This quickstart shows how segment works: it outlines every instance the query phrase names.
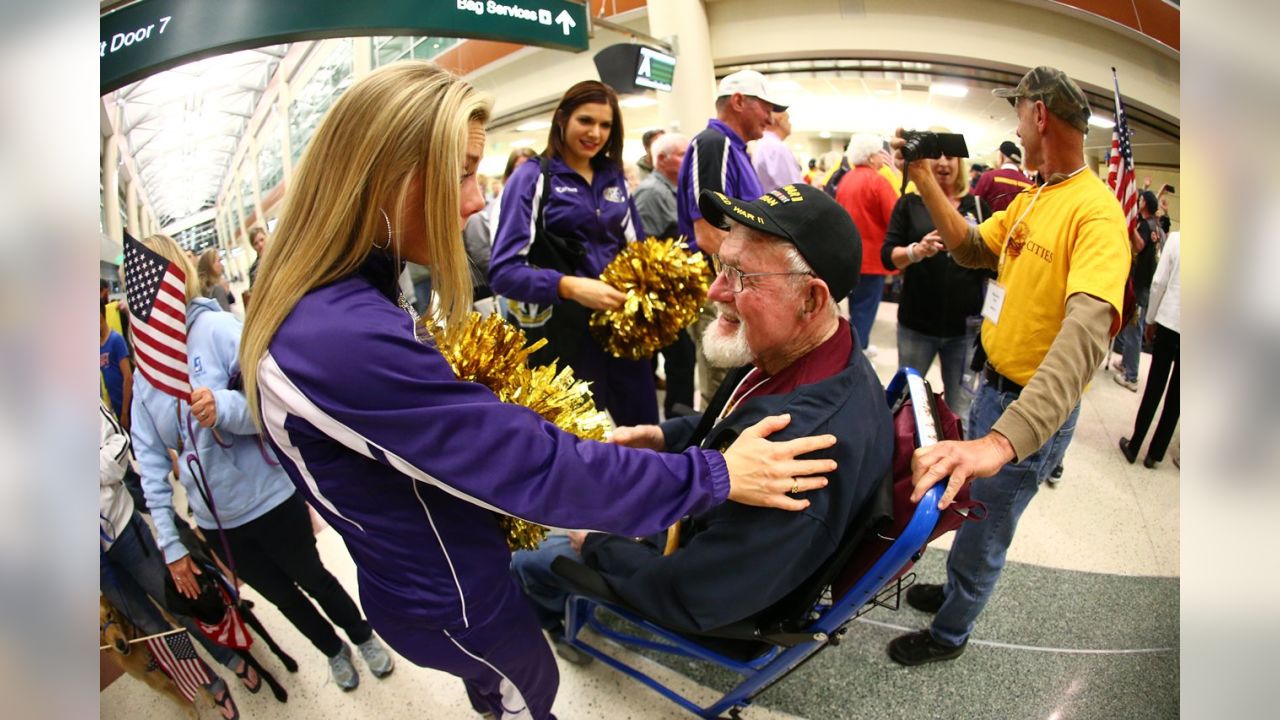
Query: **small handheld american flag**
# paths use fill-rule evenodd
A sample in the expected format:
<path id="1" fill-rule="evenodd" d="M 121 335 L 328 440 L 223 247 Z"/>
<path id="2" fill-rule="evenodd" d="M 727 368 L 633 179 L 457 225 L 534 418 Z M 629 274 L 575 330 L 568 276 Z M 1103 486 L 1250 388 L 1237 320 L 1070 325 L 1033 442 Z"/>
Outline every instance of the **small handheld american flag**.
<path id="1" fill-rule="evenodd" d="M 196 653 L 191 638 L 187 632 L 148 639 L 146 643 L 158 665 L 174 682 L 182 694 L 189 702 L 193 701 L 200 687 L 208 685 L 212 680 L 205 664 Z"/>
<path id="2" fill-rule="evenodd" d="M 1129 235 L 1133 233 L 1138 220 L 1137 197 L 1137 182 L 1134 167 L 1131 138 L 1126 115 L 1118 87 L 1118 78 L 1113 67 L 1113 79 L 1115 83 L 1115 121 L 1110 152 L 1107 184 L 1113 191 L 1121 205 L 1125 216 Z"/>
<path id="3" fill-rule="evenodd" d="M 186 276 L 184 270 L 125 233 L 124 237 L 125 275 L 128 307 L 131 317 L 130 330 L 139 371 L 159 390 L 189 403 L 191 391 L 187 361 L 186 304 Z"/>

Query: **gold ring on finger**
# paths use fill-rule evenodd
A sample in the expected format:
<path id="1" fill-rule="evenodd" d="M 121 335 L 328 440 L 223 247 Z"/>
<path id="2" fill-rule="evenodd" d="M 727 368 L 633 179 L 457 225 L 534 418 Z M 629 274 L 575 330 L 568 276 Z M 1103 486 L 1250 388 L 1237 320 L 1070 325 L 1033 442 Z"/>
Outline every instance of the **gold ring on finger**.
<path id="1" fill-rule="evenodd" d="M 799 491 L 799 482 L 797 478 L 793 478 L 793 484 L 790 490 L 790 494 L 797 494 Z"/>

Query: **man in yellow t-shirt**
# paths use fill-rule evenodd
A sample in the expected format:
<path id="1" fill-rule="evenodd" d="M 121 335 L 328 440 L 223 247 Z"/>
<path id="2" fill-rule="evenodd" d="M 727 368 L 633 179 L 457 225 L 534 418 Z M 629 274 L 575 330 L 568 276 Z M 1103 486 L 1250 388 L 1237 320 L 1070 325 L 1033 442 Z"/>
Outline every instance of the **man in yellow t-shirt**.
<path id="1" fill-rule="evenodd" d="M 915 584 L 906 594 L 909 605 L 936 615 L 930 629 L 897 637 L 888 647 L 890 658 L 903 665 L 915 665 L 959 657 L 1000 575 L 1019 517 L 1072 437 L 1083 389 L 1105 356 L 1111 338 L 1119 329 L 1124 286 L 1130 268 L 1127 226 L 1118 201 L 1086 165 L 1082 149 L 1091 110 L 1080 88 L 1060 70 L 1039 66 L 1027 73 L 1016 87 L 992 91 L 1013 104 L 1027 160 L 1048 179 L 1043 186 L 1019 192 L 1005 211 L 995 213 L 978 227 L 970 226 L 954 209 L 928 169 L 929 162 L 913 162 L 908 169 L 948 250 L 959 265 L 997 270 L 997 280 L 989 285 L 983 310 L 982 342 L 988 356 L 983 383 L 970 410 L 967 441 L 945 441 L 917 451 L 913 458 L 914 502 L 931 486 L 950 477 L 940 506 L 947 507 L 963 484 L 973 480 L 969 495 L 987 506 L 985 521 L 964 524 L 957 533 L 948 560 L 946 585 Z"/>

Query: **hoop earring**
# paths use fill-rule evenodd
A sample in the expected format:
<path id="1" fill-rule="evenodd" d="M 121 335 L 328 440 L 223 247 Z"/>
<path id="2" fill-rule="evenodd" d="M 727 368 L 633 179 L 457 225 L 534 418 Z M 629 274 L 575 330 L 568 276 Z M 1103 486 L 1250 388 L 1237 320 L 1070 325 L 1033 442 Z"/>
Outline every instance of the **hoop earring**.
<path id="1" fill-rule="evenodd" d="M 392 240 L 392 231 L 389 217 L 385 211 L 380 208 L 380 212 L 382 213 L 387 229 L 387 242 L 383 245 L 379 245 L 375 242 L 371 242 L 372 246 L 377 249 L 382 250 L 388 249 L 390 247 Z"/>

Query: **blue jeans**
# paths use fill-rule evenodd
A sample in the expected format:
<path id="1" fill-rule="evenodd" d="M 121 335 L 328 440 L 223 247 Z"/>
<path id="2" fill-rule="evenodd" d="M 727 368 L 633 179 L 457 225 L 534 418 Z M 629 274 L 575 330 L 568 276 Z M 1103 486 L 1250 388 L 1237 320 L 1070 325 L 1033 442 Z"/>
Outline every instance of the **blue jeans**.
<path id="1" fill-rule="evenodd" d="M 429 307 L 432 290 L 432 280 L 428 277 L 427 279 L 417 282 L 413 285 L 415 297 L 413 305 L 416 311 L 422 316 L 426 314 Z"/>
<path id="2" fill-rule="evenodd" d="M 866 349 L 869 342 L 869 337 L 884 290 L 885 282 L 885 275 L 875 275 L 863 274 L 849 296 L 849 302 L 850 322 L 857 331 L 861 349 Z"/>
<path id="3" fill-rule="evenodd" d="M 1116 350 L 1121 353 L 1124 378 L 1131 382 L 1136 382 L 1139 374 L 1139 364 L 1143 338 L 1143 329 L 1146 325 L 1146 310 L 1149 300 L 1149 289 L 1136 291 L 1137 313 L 1137 322 L 1126 325 L 1116 337 Z"/>
<path id="4" fill-rule="evenodd" d="M 552 535 L 545 538 L 536 550 L 519 550 L 512 555 L 512 571 L 534 609 L 543 628 L 551 631 L 562 630 L 566 602 L 569 595 L 565 582 L 550 569 L 555 558 L 562 555 L 581 562 L 581 556 L 572 550 L 568 536 Z"/>
<path id="5" fill-rule="evenodd" d="M 161 607 L 165 606 L 165 577 L 168 573 L 167 565 L 148 528 L 135 510 L 130 521 L 115 540 L 109 550 L 100 554 L 100 590 L 109 602 L 129 619 L 143 635 L 149 635 L 172 629 L 150 600 L 155 600 Z M 220 645 L 207 638 L 192 619 L 168 610 L 186 628 L 193 639 L 204 647 L 216 661 L 234 671 L 240 664 L 238 656 L 229 648 Z M 209 686 L 215 694 L 221 693 L 222 681 L 214 672 L 209 673 L 216 680 Z"/>
<path id="6" fill-rule="evenodd" d="M 1054 466 L 1073 436 L 1079 412 L 1078 403 L 1061 427 L 1039 450 L 1018 462 L 1008 464 L 993 476 L 974 480 L 970 487 L 971 498 L 986 504 L 986 517 L 981 521 L 963 523 L 957 532 L 947 563 L 947 581 L 944 587 L 944 601 L 932 623 L 931 634 L 938 643 L 956 647 L 966 641 L 989 598 L 1004 566 L 1008 548 L 1013 538 L 1020 516 Z M 969 421 L 971 438 L 980 438 L 987 434 L 1005 410 L 1017 397 L 1016 393 L 998 391 L 984 382 L 972 404 Z"/>
<path id="7" fill-rule="evenodd" d="M 971 328 L 965 335 L 953 337 L 941 337 L 929 335 L 912 330 L 899 323 L 897 331 L 899 366 L 914 368 L 923 375 L 927 374 L 935 357 L 940 358 L 944 388 L 944 394 L 947 405 L 961 418 L 967 418 L 974 394 L 964 385 L 964 378 L 973 352 L 976 327 L 971 323 Z"/>

